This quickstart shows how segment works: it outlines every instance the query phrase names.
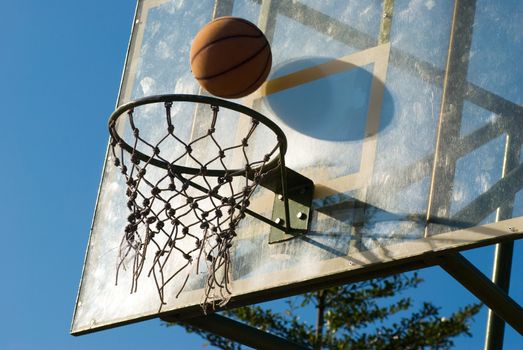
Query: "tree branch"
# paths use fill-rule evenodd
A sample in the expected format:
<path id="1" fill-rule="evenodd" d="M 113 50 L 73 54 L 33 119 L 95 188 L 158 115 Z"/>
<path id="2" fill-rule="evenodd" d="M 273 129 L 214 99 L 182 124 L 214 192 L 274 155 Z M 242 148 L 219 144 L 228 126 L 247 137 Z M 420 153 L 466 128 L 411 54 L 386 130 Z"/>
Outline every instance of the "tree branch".
<path id="1" fill-rule="evenodd" d="M 324 320 L 325 304 L 326 292 L 323 290 L 319 290 L 316 295 L 317 301 L 317 321 L 316 325 L 315 344 L 315 349 L 320 350 L 322 347 Z"/>

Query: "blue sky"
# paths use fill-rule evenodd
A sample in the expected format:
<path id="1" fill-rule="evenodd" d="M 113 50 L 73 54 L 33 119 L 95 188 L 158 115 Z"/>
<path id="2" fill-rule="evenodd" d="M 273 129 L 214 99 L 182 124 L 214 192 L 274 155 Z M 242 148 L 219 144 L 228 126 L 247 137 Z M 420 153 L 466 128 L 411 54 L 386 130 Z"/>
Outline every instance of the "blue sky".
<path id="1" fill-rule="evenodd" d="M 82 2 L 17 0 L 2 3 L 0 74 L 4 83 L 0 85 L 1 131 L 0 144 L 4 157 L 0 180 L 3 185 L 0 206 L 1 230 L 3 247 L 0 259 L 3 283 L 0 289 L 0 349 L 125 349 L 164 348 L 176 349 L 201 348 L 204 342 L 199 337 L 187 334 L 180 327 L 166 328 L 155 320 L 79 337 L 69 336 L 69 330 L 108 137 L 106 122 L 115 104 L 134 11 L 134 1 L 96 1 Z M 438 268 L 431 268 L 421 272 L 426 281 L 413 295 L 417 301 L 429 300 L 442 307 L 442 313 L 447 314 L 460 306 L 476 300 L 467 291 Z M 523 304 L 523 282 L 519 277 L 523 272 L 523 242 L 516 242 L 511 295 Z M 482 348 L 486 313 L 484 309 L 474 322 L 473 338 L 458 338 L 457 349 Z M 465 253 L 489 276 L 491 272 L 492 248 Z M 505 341 L 507 350 L 521 348 L 523 340 L 508 326 Z"/>

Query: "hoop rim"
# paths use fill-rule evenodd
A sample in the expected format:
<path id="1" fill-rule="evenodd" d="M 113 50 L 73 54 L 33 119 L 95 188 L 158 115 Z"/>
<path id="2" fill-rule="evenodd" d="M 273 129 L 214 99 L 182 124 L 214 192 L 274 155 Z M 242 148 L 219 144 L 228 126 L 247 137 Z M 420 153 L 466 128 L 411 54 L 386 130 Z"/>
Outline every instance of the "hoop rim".
<path id="1" fill-rule="evenodd" d="M 149 104 L 159 103 L 180 102 L 191 102 L 195 103 L 221 107 L 238 112 L 260 122 L 270 129 L 276 135 L 279 145 L 279 154 L 267 164 L 254 167 L 250 170 L 255 172 L 263 168 L 264 173 L 284 165 L 281 161 L 284 157 L 287 150 L 287 140 L 285 135 L 281 128 L 271 120 L 262 114 L 248 107 L 229 101 L 209 96 L 186 94 L 163 94 L 149 96 L 137 99 L 124 104 L 117 108 L 111 115 L 108 122 L 108 126 L 111 137 L 119 146 L 130 154 L 134 153 L 139 159 L 150 164 L 167 170 L 171 169 L 179 173 L 185 174 L 196 175 L 200 173 L 200 169 L 173 164 L 145 154 L 135 149 L 126 142 L 116 131 L 116 127 L 118 119 L 127 112 L 137 107 Z M 232 169 L 228 170 L 214 169 L 209 169 L 205 172 L 207 176 L 236 176 L 245 175 L 245 169 Z"/>

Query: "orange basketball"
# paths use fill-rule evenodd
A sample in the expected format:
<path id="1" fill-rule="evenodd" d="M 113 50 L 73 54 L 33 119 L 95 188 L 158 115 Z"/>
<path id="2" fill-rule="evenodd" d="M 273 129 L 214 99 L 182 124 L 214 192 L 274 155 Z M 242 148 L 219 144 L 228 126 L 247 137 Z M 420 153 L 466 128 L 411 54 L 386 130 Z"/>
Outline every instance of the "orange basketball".
<path id="1" fill-rule="evenodd" d="M 226 16 L 215 19 L 200 30 L 193 41 L 190 54 L 190 61 L 193 74 L 203 88 L 213 95 L 225 98 L 241 98 L 255 91 L 265 80 L 270 72 L 272 61 L 270 46 L 263 32 L 252 23 L 242 18 Z"/>

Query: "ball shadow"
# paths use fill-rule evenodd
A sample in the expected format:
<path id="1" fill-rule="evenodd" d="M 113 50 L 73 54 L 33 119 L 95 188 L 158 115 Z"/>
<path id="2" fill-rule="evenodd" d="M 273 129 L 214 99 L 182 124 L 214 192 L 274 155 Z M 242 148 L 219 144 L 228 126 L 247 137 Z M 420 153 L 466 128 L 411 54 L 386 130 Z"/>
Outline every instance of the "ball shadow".
<path id="1" fill-rule="evenodd" d="M 373 64 L 361 67 L 345 62 L 324 57 L 310 57 L 285 63 L 273 68 L 269 80 L 276 79 L 306 69 L 309 76 L 323 76 L 323 77 L 264 97 L 264 103 L 281 121 L 291 128 L 301 133 L 314 138 L 331 141 L 350 141 L 361 140 L 370 135 L 365 134 L 368 118 L 369 109 L 372 103 L 376 103 L 377 95 L 383 92 L 382 108 L 379 117 L 379 132 L 383 131 L 390 123 L 393 116 L 394 108 L 392 96 L 381 80 L 375 79 L 375 86 L 372 90 L 373 74 L 372 75 Z M 330 66 L 337 66 L 339 73 L 329 74 L 325 71 L 327 67 L 320 65 L 326 62 L 330 62 Z"/>

